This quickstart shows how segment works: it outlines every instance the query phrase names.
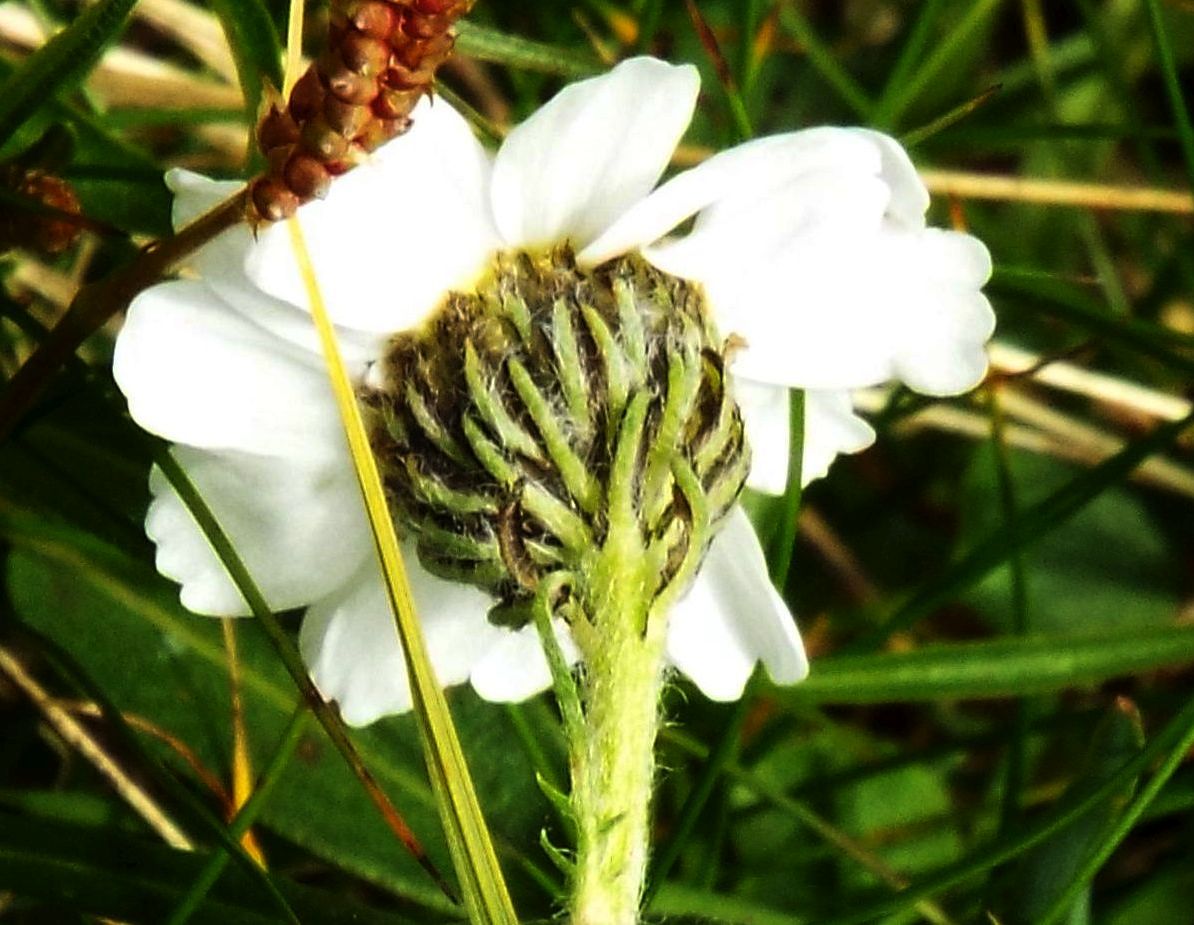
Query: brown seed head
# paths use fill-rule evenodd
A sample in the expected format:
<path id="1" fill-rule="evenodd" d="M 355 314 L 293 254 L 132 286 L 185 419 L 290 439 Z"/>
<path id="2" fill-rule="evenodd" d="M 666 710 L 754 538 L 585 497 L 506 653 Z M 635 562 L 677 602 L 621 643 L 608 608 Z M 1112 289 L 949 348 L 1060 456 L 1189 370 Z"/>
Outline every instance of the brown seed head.
<path id="1" fill-rule="evenodd" d="M 326 194 L 331 178 L 349 169 L 367 153 L 410 128 L 410 114 L 422 96 L 431 92 L 436 71 L 453 51 L 453 23 L 470 9 L 474 0 L 332 0 L 328 47 L 294 86 L 284 112 L 277 106 L 267 112 L 258 128 L 258 138 L 269 165 L 267 172 L 253 183 L 251 198 L 258 222 L 288 217 L 301 203 Z"/>

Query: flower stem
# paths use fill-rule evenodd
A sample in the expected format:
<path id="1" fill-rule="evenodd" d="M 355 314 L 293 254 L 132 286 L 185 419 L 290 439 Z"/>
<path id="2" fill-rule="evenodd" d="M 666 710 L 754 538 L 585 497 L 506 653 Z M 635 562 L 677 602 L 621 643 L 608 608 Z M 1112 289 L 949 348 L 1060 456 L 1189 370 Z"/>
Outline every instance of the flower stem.
<path id="1" fill-rule="evenodd" d="M 578 840 L 572 911 L 573 925 L 632 925 L 637 922 L 648 853 L 650 808 L 666 624 L 653 610 L 651 595 L 642 592 L 655 586 L 651 571 L 658 567 L 644 549 L 638 529 L 613 529 L 596 557 L 580 596 L 593 625 L 574 633 L 584 654 L 585 667 L 582 679 L 583 724 L 581 741 L 572 743 L 573 810 Z"/>

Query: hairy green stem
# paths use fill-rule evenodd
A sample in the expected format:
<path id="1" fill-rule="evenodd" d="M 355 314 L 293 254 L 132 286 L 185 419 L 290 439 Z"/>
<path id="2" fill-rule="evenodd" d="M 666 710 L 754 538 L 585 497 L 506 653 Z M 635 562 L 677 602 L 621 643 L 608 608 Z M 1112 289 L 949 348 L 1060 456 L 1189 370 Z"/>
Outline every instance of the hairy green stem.
<path id="1" fill-rule="evenodd" d="M 652 612 L 650 589 L 654 589 L 656 566 L 646 554 L 638 528 L 612 530 L 594 562 L 582 594 L 584 608 L 599 631 L 575 633 L 586 660 L 581 690 L 585 716 L 582 741 L 573 743 L 573 811 L 578 833 L 576 867 L 572 901 L 573 925 L 632 925 L 636 922 L 646 872 L 655 741 L 658 728 L 666 621 Z"/>

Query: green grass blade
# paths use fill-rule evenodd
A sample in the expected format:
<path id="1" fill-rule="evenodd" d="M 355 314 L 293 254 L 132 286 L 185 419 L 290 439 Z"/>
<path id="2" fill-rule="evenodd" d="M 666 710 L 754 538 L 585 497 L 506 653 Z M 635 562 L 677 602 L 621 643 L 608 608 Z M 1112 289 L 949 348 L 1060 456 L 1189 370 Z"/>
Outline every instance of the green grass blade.
<path id="1" fill-rule="evenodd" d="M 927 0 L 922 5 L 910 32 L 889 75 L 872 113 L 872 122 L 876 127 L 889 128 L 892 121 L 891 113 L 893 105 L 924 54 L 930 40 L 945 0 Z"/>
<path id="2" fill-rule="evenodd" d="M 1122 790 L 1162 755 L 1184 754 L 1194 736 L 1194 701 L 1189 701 L 1138 755 L 1124 764 L 1102 784 L 1080 799 L 1067 800 L 1060 809 L 1035 823 L 1013 838 L 1003 839 L 942 870 L 932 877 L 911 886 L 896 897 L 862 905 L 841 916 L 819 923 L 819 925 L 861 925 L 911 908 L 919 901 L 974 878 L 1033 849 Z"/>
<path id="3" fill-rule="evenodd" d="M 160 922 L 184 886 L 200 871 L 207 860 L 202 853 L 177 852 L 110 825 L 67 824 L 58 819 L 0 808 L 0 889 L 23 900 L 39 899 L 50 905 L 31 911 L 27 921 L 63 921 L 47 910 L 66 907 L 71 911 L 65 921 L 91 921 L 89 913 L 122 922 Z M 381 912 L 343 891 L 318 889 L 292 882 L 283 882 L 283 893 L 304 925 L 391 925 L 396 921 L 392 911 Z M 207 925 L 278 925 L 278 913 L 255 896 L 244 877 L 224 877 L 200 908 L 196 918 Z"/>
<path id="4" fill-rule="evenodd" d="M 282 735 L 282 739 L 257 782 L 251 795 L 228 825 L 229 838 L 241 840 L 265 805 L 298 747 L 310 715 L 304 704 L 300 704 L 294 711 Z M 167 925 L 185 925 L 202 903 L 230 860 L 230 855 L 219 845 L 167 920 Z"/>
<path id="5" fill-rule="evenodd" d="M 897 127 L 903 114 L 914 104 L 922 93 L 953 63 L 974 32 L 985 25 L 1001 5 L 1002 0 L 976 0 L 963 17 L 920 66 L 886 94 L 883 128 L 892 129 Z"/>
<path id="6" fill-rule="evenodd" d="M 14 69 L 0 87 L 0 144 L 4 143 L 36 112 L 84 79 L 109 43 L 119 34 L 136 0 L 102 0 L 80 14 L 71 25 L 56 35 Z"/>
<path id="7" fill-rule="evenodd" d="M 836 55 L 819 37 L 806 17 L 789 0 L 779 6 L 781 24 L 802 46 L 811 65 L 822 78 L 863 121 L 870 120 L 873 104 L 866 91 L 837 60 Z"/>
<path id="8" fill-rule="evenodd" d="M 1194 349 L 1194 335 L 1163 327 L 1143 319 L 1113 315 L 1085 289 L 1058 279 L 1050 274 L 1012 268 L 1000 268 L 995 271 L 988 291 L 996 295 L 1005 294 L 1030 298 L 1046 312 L 1120 346 L 1127 347 L 1152 358 L 1185 375 L 1194 375 L 1194 356 L 1186 354 Z M 1019 311 L 1021 305 L 1004 299 L 1004 307 Z"/>
<path id="9" fill-rule="evenodd" d="M 1068 887 L 1058 898 L 1056 902 L 1041 918 L 1041 925 L 1053 925 L 1061 920 L 1081 891 L 1087 888 L 1095 876 L 1138 822 L 1180 765 L 1186 761 L 1189 751 L 1194 745 L 1194 723 L 1192 723 L 1145 786 L 1126 809 L 1098 848 L 1072 879 Z"/>
<path id="10" fill-rule="evenodd" d="M 239 80 L 245 99 L 246 117 L 251 125 L 255 125 L 261 96 L 266 83 L 276 88 L 281 88 L 283 79 L 281 63 L 281 43 L 273 22 L 263 0 L 212 0 L 211 6 L 220 21 L 233 54 Z"/>
<path id="11" fill-rule="evenodd" d="M 758 531 L 773 584 L 782 592 L 786 585 L 798 530 L 798 517 L 803 494 L 802 483 L 805 407 L 804 391 L 791 389 L 789 397 L 790 439 L 787 486 L 784 495 L 775 498 L 757 494 L 748 494 L 742 500 Z"/>
<path id="12" fill-rule="evenodd" d="M 158 455 L 157 464 L 193 517 L 271 642 L 283 665 L 324 729 L 389 825 L 446 895 L 453 896 L 452 890 L 428 858 L 417 840 L 389 801 L 362 760 L 337 712 L 319 693 L 311 679 L 297 647 L 279 623 L 235 548 L 209 507 L 182 468 L 167 451 Z"/>
<path id="13" fill-rule="evenodd" d="M 1125 446 L 1123 450 L 1075 478 L 1036 504 L 1023 510 L 1022 515 L 1016 522 L 995 531 L 975 546 L 940 577 L 906 603 L 855 648 L 876 646 L 896 631 L 907 626 L 951 600 L 1007 560 L 1008 556 L 1030 544 L 1069 518 L 1104 491 L 1119 483 L 1147 458 L 1173 444 L 1194 422 L 1194 412 L 1183 419 L 1158 426 L 1148 435 Z"/>
<path id="14" fill-rule="evenodd" d="M 457 25 L 458 36 L 456 46 L 459 53 L 484 61 L 516 68 L 570 77 L 590 76 L 603 70 L 602 65 L 589 54 L 509 34 L 463 19 Z"/>
<path id="15" fill-rule="evenodd" d="M 1162 74 L 1177 128 L 1182 154 L 1191 184 L 1194 185 L 1194 127 L 1181 85 L 1173 50 L 1159 0 L 1145 0 L 1149 22 Z"/>
<path id="16" fill-rule="evenodd" d="M 713 923 L 720 925 L 805 925 L 811 921 L 803 917 L 762 906 L 752 900 L 707 890 L 695 889 L 670 883 L 663 886 L 653 899 L 647 911 L 655 916 Z"/>
<path id="17" fill-rule="evenodd" d="M 1138 785 L 1135 777 L 1089 813 L 1056 834 L 1022 859 L 1016 879 L 1010 881 L 1002 907 L 1015 914 L 1007 916 L 1014 920 L 1044 924 L 1050 921 L 1051 910 L 1062 909 L 1072 913 L 1079 891 L 1087 885 L 1078 874 L 1098 846 L 1104 832 L 1118 821 Z M 1094 729 L 1088 755 L 1083 767 L 1068 788 L 1068 794 L 1080 794 L 1107 779 L 1144 747 L 1145 736 L 1139 712 L 1130 701 L 1118 699 Z"/>
<path id="18" fill-rule="evenodd" d="M 1133 628 L 1109 633 L 1057 636 L 1009 637 L 977 642 L 937 644 L 902 653 L 829 656 L 818 660 L 810 677 L 799 686 L 775 692 L 791 704 L 821 703 L 856 704 L 1004 697 L 1056 691 L 1158 668 L 1194 663 L 1194 626 L 1168 626 L 1148 629 Z"/>
<path id="19" fill-rule="evenodd" d="M 649 907 L 653 898 L 663 885 L 673 866 L 679 859 L 717 784 L 723 777 L 726 766 L 736 758 L 745 722 L 752 707 L 751 691 L 749 687 L 734 707 L 726 728 L 709 754 L 693 788 L 680 811 L 679 820 L 669 841 L 656 853 L 643 899 L 643 907 Z"/>
<path id="20" fill-rule="evenodd" d="M 298 918 L 268 873 L 260 867 L 227 832 L 221 821 L 159 761 L 145 749 L 120 712 L 108 699 L 103 691 L 66 652 L 41 633 L 21 622 L 20 631 L 36 640 L 37 647 L 55 664 L 61 674 L 82 689 L 92 701 L 99 705 L 110 731 L 129 753 L 139 759 L 138 765 L 166 792 L 171 794 L 216 841 L 226 856 L 238 862 L 239 867 L 259 884 L 263 891 L 274 903 L 279 914 L 287 921 L 298 923 Z M 2 516 L 7 528 L 9 512 L 4 510 Z"/>

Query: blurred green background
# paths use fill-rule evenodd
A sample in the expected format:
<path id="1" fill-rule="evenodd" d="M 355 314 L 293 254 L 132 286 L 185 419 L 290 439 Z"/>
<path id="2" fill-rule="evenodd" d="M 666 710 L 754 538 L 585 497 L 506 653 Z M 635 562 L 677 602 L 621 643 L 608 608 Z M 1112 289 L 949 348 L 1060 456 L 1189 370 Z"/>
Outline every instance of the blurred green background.
<path id="1" fill-rule="evenodd" d="M 813 677 L 793 690 L 757 681 L 741 704 L 713 705 L 679 679 L 669 690 L 657 803 L 650 918 L 731 923 L 960 922 L 1189 925 L 1194 916 L 1194 523 L 1194 439 L 1188 424 L 1194 371 L 1194 134 L 1181 92 L 1194 99 L 1194 5 L 1184 0 L 954 0 L 478 2 L 442 82 L 492 132 L 523 118 L 565 82 L 638 52 L 697 64 L 705 87 L 680 162 L 756 135 L 827 123 L 873 125 L 904 139 L 934 192 L 933 221 L 971 230 L 988 244 L 998 267 L 988 290 L 1000 320 L 990 380 L 972 395 L 940 402 L 889 389 L 862 396 L 881 438 L 806 491 L 796 527 L 785 504 L 756 504 L 771 559 L 813 654 Z M 181 610 L 141 531 L 152 442 L 129 422 L 107 367 L 115 321 L 60 367 L 0 449 L 0 922 L 167 921 L 221 841 L 234 769 L 228 654 L 219 625 Z M 0 2 L 0 372 L 12 376 L 84 283 L 103 280 L 169 227 L 163 169 L 180 164 L 224 176 L 246 176 L 247 122 L 285 22 L 284 3 L 104 0 L 64 55 L 25 59 L 79 9 L 59 0 Z M 244 730 L 254 770 L 270 767 L 288 728 L 297 747 L 278 769 L 253 831 L 269 873 L 232 862 L 191 921 L 285 922 L 275 889 L 302 922 L 449 922 L 463 917 L 395 838 L 316 725 L 287 725 L 299 696 L 257 624 L 236 625 Z M 567 774 L 551 698 L 500 708 L 457 688 L 449 696 L 521 918 L 547 921 L 559 908 L 563 878 L 539 843 L 567 844 L 568 832 L 535 777 L 563 786 Z M 410 717 L 353 734 L 363 759 L 443 870 L 451 869 Z M 89 229 L 57 254 L 45 253 L 37 232 L 57 217 L 20 196 L 20 180 L 36 167 L 75 190 Z M 197 848 L 179 853 L 129 808 L 129 788 L 142 792 Z M 317 53 L 326 10 L 311 5 L 307 43 Z"/>

